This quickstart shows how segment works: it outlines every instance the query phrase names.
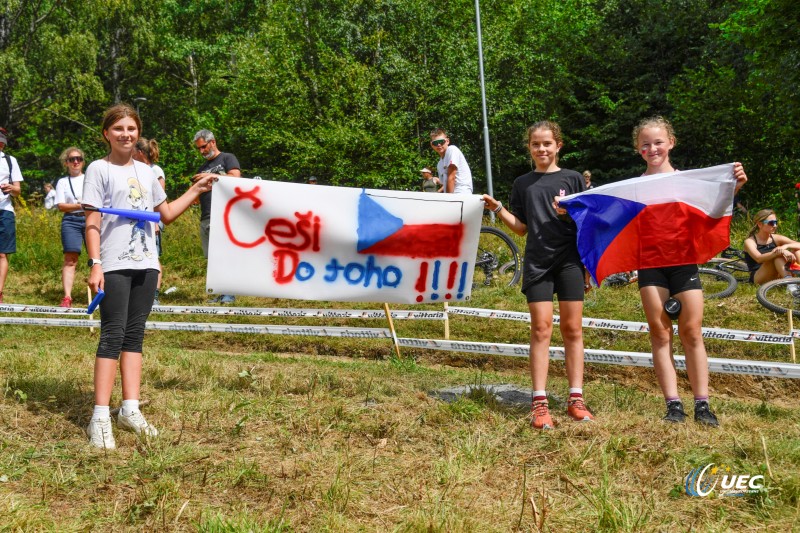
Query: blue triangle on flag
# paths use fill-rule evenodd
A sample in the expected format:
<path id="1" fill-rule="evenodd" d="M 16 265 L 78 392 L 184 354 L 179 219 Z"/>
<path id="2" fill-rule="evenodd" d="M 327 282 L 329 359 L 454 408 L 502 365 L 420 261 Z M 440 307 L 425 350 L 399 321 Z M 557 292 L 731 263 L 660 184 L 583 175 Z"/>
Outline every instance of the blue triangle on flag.
<path id="1" fill-rule="evenodd" d="M 403 220 L 393 215 L 372 199 L 362 190 L 359 200 L 358 211 L 358 225 L 357 234 L 358 238 L 357 251 L 360 252 L 385 239 L 395 233 L 403 227 Z"/>

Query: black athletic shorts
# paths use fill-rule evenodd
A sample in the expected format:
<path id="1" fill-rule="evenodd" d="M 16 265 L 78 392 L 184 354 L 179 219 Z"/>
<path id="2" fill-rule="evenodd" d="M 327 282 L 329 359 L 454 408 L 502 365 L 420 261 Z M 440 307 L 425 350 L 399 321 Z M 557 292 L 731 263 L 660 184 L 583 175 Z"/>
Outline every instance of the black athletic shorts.
<path id="1" fill-rule="evenodd" d="M 584 269 L 582 263 L 578 260 L 568 260 L 560 265 L 555 267 L 539 279 L 532 283 L 523 291 L 526 296 L 528 303 L 548 301 L 553 301 L 553 296 L 557 293 L 559 301 L 584 301 Z"/>
<path id="2" fill-rule="evenodd" d="M 670 296 L 690 290 L 698 289 L 702 290 L 702 285 L 699 277 L 697 264 L 679 266 L 647 269 L 642 269 L 638 271 L 639 276 L 638 281 L 639 288 L 650 286 L 655 286 L 668 288 Z"/>

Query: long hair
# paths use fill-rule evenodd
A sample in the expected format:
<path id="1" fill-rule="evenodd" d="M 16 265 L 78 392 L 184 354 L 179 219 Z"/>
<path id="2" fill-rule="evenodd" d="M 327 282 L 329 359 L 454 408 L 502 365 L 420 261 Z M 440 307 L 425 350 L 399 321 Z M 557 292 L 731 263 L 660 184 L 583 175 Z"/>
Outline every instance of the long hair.
<path id="1" fill-rule="evenodd" d="M 561 127 L 555 121 L 543 120 L 545 121 L 540 121 L 533 124 L 527 128 L 524 140 L 525 140 L 525 147 L 528 148 L 530 144 L 530 140 L 534 132 L 541 129 L 550 131 L 552 133 L 553 137 L 557 144 L 563 145 L 563 139 Z M 559 158 L 556 152 L 555 159 L 556 163 L 558 163 Z"/>
<path id="2" fill-rule="evenodd" d="M 749 233 L 747 238 L 752 237 L 755 239 L 755 235 L 759 230 L 758 224 L 762 222 L 767 218 L 775 213 L 775 211 L 771 209 L 762 209 L 756 213 L 753 219 L 754 220 L 754 224 Z"/>
<path id="3" fill-rule="evenodd" d="M 138 131 L 137 136 L 141 135 L 142 129 L 142 122 L 137 112 L 132 106 L 123 103 L 119 103 L 107 109 L 104 115 L 102 123 L 102 131 L 105 132 L 114 124 L 118 121 L 126 117 L 132 118 L 137 126 Z M 110 146 L 108 139 L 103 134 L 103 139 L 106 144 Z"/>
<path id="4" fill-rule="evenodd" d="M 158 142 L 154 139 L 149 140 L 141 136 L 137 141 L 135 147 L 136 149 L 144 154 L 150 164 L 154 164 L 158 162 L 160 152 Z"/>

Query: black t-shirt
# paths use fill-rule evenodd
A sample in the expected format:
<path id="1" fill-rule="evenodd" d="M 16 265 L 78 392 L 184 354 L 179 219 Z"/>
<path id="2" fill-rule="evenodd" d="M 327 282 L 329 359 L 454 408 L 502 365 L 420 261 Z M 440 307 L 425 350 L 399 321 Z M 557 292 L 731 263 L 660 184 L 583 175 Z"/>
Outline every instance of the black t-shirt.
<path id="1" fill-rule="evenodd" d="M 523 291 L 532 283 L 536 281 L 553 268 L 569 258 L 579 259 L 576 242 L 577 236 L 577 226 L 567 215 L 559 216 L 552 205 L 554 197 L 574 194 L 585 190 L 585 183 L 581 174 L 572 170 L 562 169 L 549 173 L 544 173 L 533 171 L 516 178 L 513 184 L 509 204 L 511 213 L 528 226 L 523 268 Z"/>
<path id="2" fill-rule="evenodd" d="M 239 162 L 233 154 L 221 152 L 214 159 L 206 161 L 198 170 L 198 173 L 210 173 L 222 175 L 226 175 L 229 171 L 240 168 Z M 209 219 L 211 206 L 212 190 L 201 194 L 199 198 L 201 209 L 201 220 Z"/>

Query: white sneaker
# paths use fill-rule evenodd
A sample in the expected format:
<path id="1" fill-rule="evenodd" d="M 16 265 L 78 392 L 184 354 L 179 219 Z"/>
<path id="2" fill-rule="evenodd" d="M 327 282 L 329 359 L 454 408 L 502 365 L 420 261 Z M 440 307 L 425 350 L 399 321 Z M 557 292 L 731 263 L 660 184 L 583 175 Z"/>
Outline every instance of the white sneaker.
<path id="1" fill-rule="evenodd" d="M 115 449 L 115 440 L 113 434 L 111 419 L 109 418 L 105 418 L 101 419 L 91 419 L 86 431 L 92 446 L 102 449 Z"/>
<path id="2" fill-rule="evenodd" d="M 118 416 L 117 423 L 119 428 L 127 431 L 131 431 L 135 433 L 139 436 L 155 437 L 159 434 L 156 428 L 148 423 L 140 411 L 136 411 L 129 415 L 123 415 L 121 409 Z"/>

